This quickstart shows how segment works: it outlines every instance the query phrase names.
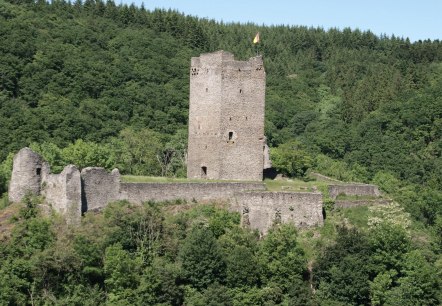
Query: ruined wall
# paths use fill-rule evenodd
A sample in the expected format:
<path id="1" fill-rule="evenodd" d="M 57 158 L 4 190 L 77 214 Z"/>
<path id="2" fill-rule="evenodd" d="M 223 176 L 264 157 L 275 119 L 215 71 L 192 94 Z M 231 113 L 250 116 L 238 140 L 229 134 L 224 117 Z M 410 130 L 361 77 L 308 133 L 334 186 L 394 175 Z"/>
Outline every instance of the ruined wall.
<path id="1" fill-rule="evenodd" d="M 20 202 L 22 199 L 28 192 L 35 195 L 39 195 L 40 193 L 42 170 L 44 162 L 40 155 L 34 152 L 30 148 L 24 147 L 14 156 L 13 163 L 13 168 L 8 193 L 9 201 L 14 202 Z"/>
<path id="2" fill-rule="evenodd" d="M 340 194 L 359 196 L 374 196 L 376 197 L 381 195 L 376 185 L 362 184 L 350 184 L 346 185 L 329 185 L 329 193 L 331 198 L 334 199 Z"/>
<path id="3" fill-rule="evenodd" d="M 270 227 L 275 223 L 292 223 L 299 227 L 319 226 L 323 224 L 322 205 L 322 193 L 296 192 L 261 192 L 244 192 L 236 193 L 234 201 L 232 204 L 232 210 L 240 212 L 242 216 L 242 225 L 249 226 L 254 229 L 258 229 L 262 234 L 266 234 Z"/>
<path id="4" fill-rule="evenodd" d="M 188 161 L 188 178 L 228 179 L 239 180 L 262 180 L 264 147 L 265 74 L 261 57 L 255 57 L 247 61 L 235 61 L 231 53 L 221 51 L 203 55 L 192 59 L 190 75 L 189 123 Z"/>
<path id="5" fill-rule="evenodd" d="M 119 171 L 115 169 L 110 173 L 102 168 L 90 167 L 84 169 L 80 172 L 75 166 L 69 165 L 59 174 L 51 174 L 48 166 L 39 155 L 26 148 L 20 151 L 14 159 L 15 176 L 10 188 L 19 202 L 29 187 L 37 195 L 43 195 L 46 202 L 55 210 L 65 216 L 68 223 L 80 223 L 82 212 L 104 208 L 111 202 L 119 200 L 127 200 L 133 203 L 139 203 L 150 200 L 161 201 L 180 199 L 191 201 L 225 200 L 230 203 L 231 209 L 242 213 L 243 224 L 259 229 L 264 235 L 274 222 L 279 223 L 293 222 L 297 227 L 318 225 L 322 225 L 322 194 L 315 193 L 265 192 L 265 185 L 261 182 L 229 182 L 179 183 L 121 183 Z"/>
<path id="6" fill-rule="evenodd" d="M 88 167 L 81 170 L 82 190 L 82 198 L 83 212 L 91 210 L 101 209 L 111 202 L 119 200 L 120 184 L 120 174 L 118 169 L 114 169 L 110 174 L 104 168 L 94 167 Z"/>
<path id="7" fill-rule="evenodd" d="M 81 181 L 80 172 L 73 164 L 65 167 L 63 171 L 59 174 L 44 173 L 42 178 L 41 193 L 45 198 L 45 202 L 51 205 L 51 207 L 59 213 L 65 216 L 68 223 L 72 223 L 76 224 L 80 222 L 82 210 L 81 187 Z"/>
<path id="8" fill-rule="evenodd" d="M 140 203 L 151 200 L 156 201 L 162 201 L 180 199 L 190 201 L 194 199 L 198 201 L 213 200 L 226 200 L 233 196 L 235 192 L 238 192 L 248 190 L 265 190 L 265 185 L 262 183 L 222 182 L 210 182 L 206 183 L 121 183 L 121 188 L 120 199 L 124 199 L 134 203 Z"/>

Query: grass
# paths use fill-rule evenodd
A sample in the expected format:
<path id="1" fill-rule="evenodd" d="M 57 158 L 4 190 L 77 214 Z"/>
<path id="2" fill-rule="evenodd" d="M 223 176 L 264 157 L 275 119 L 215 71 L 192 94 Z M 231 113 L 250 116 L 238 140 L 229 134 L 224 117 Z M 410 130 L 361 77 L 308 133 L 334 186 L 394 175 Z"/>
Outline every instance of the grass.
<path id="1" fill-rule="evenodd" d="M 282 180 L 269 180 L 265 179 L 264 182 L 268 191 L 288 191 L 307 192 L 311 192 L 315 190 L 315 188 L 320 191 L 322 188 L 327 186 L 327 182 L 311 181 L 306 182 L 298 179 Z"/>
<path id="2" fill-rule="evenodd" d="M 256 183 L 256 182 L 249 181 L 227 180 L 217 180 L 195 179 L 180 178 L 172 177 L 161 177 L 141 176 L 129 175 L 125 175 L 121 177 L 123 182 L 128 183 L 206 183 L 229 182 L 241 182 L 241 183 L 245 182 Z"/>
<path id="3" fill-rule="evenodd" d="M 368 195 L 353 195 L 339 194 L 336 198 L 336 200 L 375 200 L 381 198 L 381 197 L 372 196 Z"/>
<path id="4" fill-rule="evenodd" d="M 283 180 L 271 180 L 267 179 L 262 182 L 265 184 L 267 191 L 280 191 L 303 192 L 311 192 L 315 190 L 323 191 L 328 186 L 327 182 L 323 181 L 310 181 L 306 182 L 302 180 L 297 179 Z M 123 175 L 122 178 L 122 182 L 129 183 L 187 183 L 191 182 L 198 183 L 205 183 L 228 182 L 243 182 L 247 183 L 247 181 L 223 180 L 216 180 L 194 179 L 181 178 L 161 177 L 141 176 L 127 175 Z M 248 181 L 250 183 L 260 183 L 258 182 Z"/>

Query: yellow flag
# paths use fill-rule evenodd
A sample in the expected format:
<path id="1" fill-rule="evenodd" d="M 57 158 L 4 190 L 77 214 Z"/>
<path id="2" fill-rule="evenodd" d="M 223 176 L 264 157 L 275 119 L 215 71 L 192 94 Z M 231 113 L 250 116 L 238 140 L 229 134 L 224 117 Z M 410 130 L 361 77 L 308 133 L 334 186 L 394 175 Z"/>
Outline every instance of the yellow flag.
<path id="1" fill-rule="evenodd" d="M 260 42 L 260 40 L 259 31 L 255 36 L 254 40 L 253 38 L 253 43 L 256 44 Z"/>

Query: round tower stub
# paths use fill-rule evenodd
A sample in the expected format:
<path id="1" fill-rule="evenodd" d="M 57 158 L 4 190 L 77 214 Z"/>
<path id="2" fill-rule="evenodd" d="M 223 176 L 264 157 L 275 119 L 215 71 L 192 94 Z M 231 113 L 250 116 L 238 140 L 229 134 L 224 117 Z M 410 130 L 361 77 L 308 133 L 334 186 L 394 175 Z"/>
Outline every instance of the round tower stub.
<path id="1" fill-rule="evenodd" d="M 26 147 L 18 152 L 14 157 L 13 162 L 13 167 L 8 195 L 11 202 L 20 202 L 24 196 L 29 193 L 35 195 L 40 195 L 42 170 L 43 166 L 43 161 L 42 157 L 30 149 Z"/>

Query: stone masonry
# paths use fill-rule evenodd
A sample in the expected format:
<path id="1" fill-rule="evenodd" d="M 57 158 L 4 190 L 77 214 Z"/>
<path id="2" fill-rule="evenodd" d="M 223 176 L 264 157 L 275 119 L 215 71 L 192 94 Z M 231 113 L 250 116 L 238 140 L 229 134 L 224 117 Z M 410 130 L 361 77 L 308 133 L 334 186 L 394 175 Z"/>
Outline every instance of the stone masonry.
<path id="1" fill-rule="evenodd" d="M 48 163 L 44 161 L 42 157 L 25 146 L 14 156 L 13 165 L 13 169 L 8 193 L 10 202 L 20 202 L 26 194 L 37 195 L 43 195 L 47 204 L 50 204 L 54 210 L 64 215 L 69 223 L 78 223 L 81 217 L 81 187 L 80 172 L 75 166 L 71 165 L 66 166 L 60 174 L 51 174 Z"/>
<path id="2" fill-rule="evenodd" d="M 82 213 L 92 210 L 100 210 L 106 207 L 109 203 L 121 200 L 127 200 L 133 203 L 140 204 L 147 201 L 162 201 L 182 199 L 188 201 L 207 201 L 220 200 L 228 203 L 231 210 L 242 214 L 243 224 L 259 231 L 264 235 L 274 223 L 293 222 L 297 227 L 322 225 L 322 198 L 320 193 L 265 192 L 265 185 L 261 182 L 199 182 L 177 183 L 121 183 L 119 171 L 115 169 L 109 173 L 104 168 L 91 167 L 85 168 L 81 172 L 73 165 L 67 165 L 60 174 L 52 174 L 48 165 L 41 157 L 28 148 L 23 148 L 14 158 L 14 173 L 10 185 L 10 201 L 18 203 L 27 192 L 44 197 L 45 203 L 64 216 L 68 223 L 76 224 L 80 222 Z"/>
<path id="3" fill-rule="evenodd" d="M 261 181 L 263 176 L 265 143 L 264 132 L 265 82 L 266 77 L 261 56 L 251 58 L 247 61 L 235 61 L 232 53 L 222 51 L 205 54 L 191 59 L 190 82 L 189 115 L 189 128 L 187 174 L 188 178 L 200 178 L 230 180 L 240 180 Z"/>
<path id="4" fill-rule="evenodd" d="M 342 185 L 329 185 L 329 193 L 331 198 L 334 199 L 340 194 L 343 194 L 351 196 L 368 196 L 379 197 L 381 194 L 377 186 L 376 185 L 364 184 L 348 184 L 344 185 L 340 184 Z"/>
<path id="5" fill-rule="evenodd" d="M 40 155 L 37 154 L 30 149 L 26 147 L 20 150 L 14 157 L 13 162 L 13 168 L 8 193 L 10 202 L 19 202 L 28 193 L 35 195 L 40 195 L 42 169 L 44 162 Z"/>
<path id="6" fill-rule="evenodd" d="M 235 194 L 231 208 L 232 210 L 240 212 L 242 225 L 255 229 L 264 235 L 276 223 L 292 223 L 298 227 L 303 227 L 322 226 L 323 222 L 323 216 L 322 211 L 323 205 L 322 194 L 317 192 L 273 192 L 251 191 Z"/>

